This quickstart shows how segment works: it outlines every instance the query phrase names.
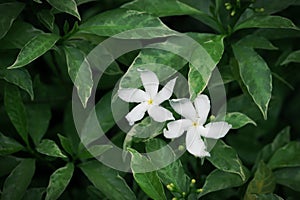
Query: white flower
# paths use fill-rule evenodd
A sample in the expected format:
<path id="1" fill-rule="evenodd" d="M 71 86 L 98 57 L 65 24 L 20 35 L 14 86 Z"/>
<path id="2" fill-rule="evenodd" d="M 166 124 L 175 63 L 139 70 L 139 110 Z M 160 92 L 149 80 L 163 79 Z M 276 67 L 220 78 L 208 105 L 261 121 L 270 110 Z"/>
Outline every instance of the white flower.
<path id="1" fill-rule="evenodd" d="M 140 73 L 140 77 L 145 91 L 139 89 L 133 88 L 129 88 L 119 89 L 118 96 L 123 100 L 127 102 L 134 102 L 139 104 L 132 109 L 125 117 L 128 121 L 130 125 L 133 125 L 136 121 L 141 120 L 144 116 L 147 111 L 149 115 L 154 120 L 158 122 L 163 122 L 169 120 L 174 120 L 172 113 L 168 110 L 160 106 L 160 104 L 168 99 L 172 96 L 173 90 L 176 80 L 176 78 L 170 80 L 158 93 L 159 81 L 156 74 L 151 71 L 145 70 L 138 70 Z"/>
<path id="2" fill-rule="evenodd" d="M 226 122 L 212 122 L 205 125 L 203 124 L 206 122 L 210 109 L 210 102 L 209 98 L 205 95 L 198 95 L 194 102 L 194 106 L 189 99 L 184 98 L 180 99 L 171 100 L 170 103 L 173 109 L 178 113 L 184 117 L 184 119 L 173 121 L 167 124 L 168 130 L 164 128 L 164 136 L 167 138 L 175 138 L 180 137 L 187 130 L 186 141 L 186 147 L 189 152 L 194 155 L 200 157 L 210 156 L 210 153 L 207 151 L 206 146 L 201 137 L 216 139 L 224 137 L 232 126 Z"/>

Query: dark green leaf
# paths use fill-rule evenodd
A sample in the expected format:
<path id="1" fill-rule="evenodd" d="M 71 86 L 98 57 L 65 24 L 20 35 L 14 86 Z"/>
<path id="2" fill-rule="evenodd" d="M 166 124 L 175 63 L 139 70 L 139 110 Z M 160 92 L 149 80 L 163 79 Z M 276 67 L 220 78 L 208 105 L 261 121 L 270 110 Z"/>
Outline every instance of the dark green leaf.
<path id="1" fill-rule="evenodd" d="M 27 114 L 28 130 L 29 134 L 36 145 L 37 145 L 41 142 L 40 141 L 46 132 L 51 118 L 51 111 L 49 105 L 43 104 L 33 104 L 27 106 Z"/>
<path id="2" fill-rule="evenodd" d="M 234 27 L 234 31 L 241 30 L 239 29 L 254 28 L 278 28 L 295 29 L 299 30 L 298 29 L 290 19 L 279 16 L 257 16 L 250 18 L 238 24 Z"/>
<path id="3" fill-rule="evenodd" d="M 23 198 L 21 199 L 24 200 L 42 200 L 43 198 L 43 194 L 44 194 L 46 189 L 44 188 L 31 188 L 27 190 Z"/>
<path id="4" fill-rule="evenodd" d="M 275 179 L 272 172 L 264 162 L 260 162 L 256 171 L 254 177 L 249 184 L 244 198 L 246 200 L 254 200 L 258 199 L 252 194 L 268 194 L 273 192 L 275 188 L 276 184 Z"/>
<path id="5" fill-rule="evenodd" d="M 31 77 L 27 70 L 25 69 L 16 69 L 10 70 L 4 69 L 0 69 L 0 77 L 8 82 L 16 85 L 27 92 L 30 96 L 32 101 L 34 99 L 34 95 L 33 90 Z"/>
<path id="6" fill-rule="evenodd" d="M 281 65 L 285 65 L 292 62 L 300 63 L 300 50 L 296 50 L 298 51 L 295 51 L 289 54 L 285 60 L 281 63 Z"/>
<path id="7" fill-rule="evenodd" d="M 19 2 L 10 2 L 8 3 L 1 3 L 0 6 L 1 19 L 0 24 L 0 39 L 4 37 L 10 28 L 14 21 L 24 8 L 25 6 L 23 3 Z"/>
<path id="8" fill-rule="evenodd" d="M 21 159 L 11 156 L 0 156 L 0 161 L 1 165 L 0 172 L 0 177 L 4 176 L 8 174 L 20 163 Z"/>
<path id="9" fill-rule="evenodd" d="M 230 113 L 227 113 L 225 117 L 225 121 L 232 125 L 232 129 L 238 129 L 248 124 L 252 124 L 256 126 L 256 123 L 246 115 L 242 113 L 238 112 L 234 112 Z"/>
<path id="10" fill-rule="evenodd" d="M 290 167 L 288 168 L 284 168 L 276 170 L 273 172 L 277 183 L 288 187 L 296 191 L 299 191 L 300 193 L 300 186 L 299 188 L 300 182 L 300 167 Z"/>
<path id="11" fill-rule="evenodd" d="M 33 38 L 42 33 L 44 33 L 42 31 L 37 29 L 31 24 L 21 21 L 17 20 L 19 21 L 15 21 L 12 26 L 8 32 L 5 37 L 0 40 L 0 44 L 1 44 L 0 48 L 3 49 L 13 49 L 17 48 L 18 49 L 22 49 L 25 44 L 31 40 Z"/>
<path id="12" fill-rule="evenodd" d="M 281 132 L 276 135 L 275 139 L 271 143 L 267 145 L 261 150 L 257 156 L 256 162 L 257 164 L 261 161 L 263 161 L 267 163 L 274 153 L 281 147 L 287 144 L 290 140 L 290 128 L 288 127 L 284 129 Z"/>
<path id="13" fill-rule="evenodd" d="M 118 200 L 122 199 L 127 200 L 135 200 L 136 198 L 134 194 L 125 181 L 118 173 L 118 172 L 112 169 L 101 164 L 97 161 L 89 161 L 91 162 L 86 162 L 81 164 L 79 167 L 92 183 L 98 189 L 107 197 L 112 200 Z"/>
<path id="14" fill-rule="evenodd" d="M 166 185 L 172 183 L 178 191 L 185 192 L 189 186 L 190 182 L 190 178 L 186 175 L 182 165 L 179 159 L 177 159 L 173 150 L 173 149 L 162 140 L 158 139 L 153 139 L 146 143 L 146 150 L 153 165 L 154 165 L 160 168 L 160 169 L 157 170 L 158 175 L 162 182 Z M 166 165 L 163 163 L 171 163 L 165 167 L 161 168 L 160 167 Z"/>
<path id="15" fill-rule="evenodd" d="M 231 147 L 225 144 L 222 140 L 218 140 L 216 144 L 210 152 L 211 156 L 206 158 L 214 165 L 214 166 L 223 171 L 238 174 L 242 179 L 244 181 L 248 179 L 248 170 L 244 167 L 235 150 Z"/>
<path id="16" fill-rule="evenodd" d="M 47 139 L 45 139 L 41 141 L 41 142 L 36 148 L 37 151 L 42 154 L 54 157 L 66 158 L 67 156 L 63 154 L 57 145 L 54 141 Z"/>
<path id="17" fill-rule="evenodd" d="M 133 149 L 129 149 L 130 152 L 132 156 L 131 165 L 131 167 L 133 174 L 135 180 L 144 192 L 151 198 L 155 200 L 166 200 L 166 198 L 162 184 L 160 181 L 156 171 L 152 171 L 151 169 L 154 169 L 152 164 L 147 158 L 143 156 Z M 149 172 L 144 172 L 147 171 L 150 170 Z"/>
<path id="18" fill-rule="evenodd" d="M 264 118 L 267 119 L 267 111 L 270 99 L 271 99 L 272 85 L 272 79 L 271 72 L 263 58 L 258 55 L 253 49 L 238 44 L 231 46 L 233 47 L 234 55 L 238 62 L 240 74 L 241 78 L 247 89 L 252 98 L 263 114 Z M 259 74 L 259 76 L 256 75 Z"/>
<path id="19" fill-rule="evenodd" d="M 27 142 L 28 140 L 28 134 L 27 119 L 25 107 L 23 103 L 21 95 L 19 89 L 15 86 L 6 84 L 5 91 L 4 102 L 5 108 L 10 119 L 16 129 L 24 141 Z"/>
<path id="20" fill-rule="evenodd" d="M 112 148 L 112 146 L 110 145 L 92 145 L 86 149 L 85 147 L 81 147 L 83 148 L 77 155 L 78 158 L 83 159 L 87 159 L 95 157 L 95 158 L 99 156 L 108 150 Z"/>
<path id="21" fill-rule="evenodd" d="M 6 155 L 12 154 L 21 150 L 22 148 L 23 150 L 23 146 L 13 139 L 14 138 L 7 137 L 0 132 L 0 154 L 1 156 Z"/>
<path id="22" fill-rule="evenodd" d="M 243 181 L 239 175 L 232 173 L 225 172 L 220 170 L 216 169 L 208 175 L 206 179 L 203 187 L 200 194 L 198 195 L 198 199 L 206 194 L 216 191 L 223 190 L 223 189 L 235 187 L 243 185 L 246 182 L 244 181 Z"/>
<path id="23" fill-rule="evenodd" d="M 68 139 L 70 138 L 65 137 L 62 135 L 58 134 L 59 139 L 61 144 L 63 148 L 68 154 L 73 155 L 73 153 L 75 153 L 74 149 L 73 148 L 70 140 Z"/>
<path id="24" fill-rule="evenodd" d="M 96 104 L 95 111 L 90 113 L 86 120 L 82 130 L 81 131 L 81 139 L 82 143 L 86 145 L 102 136 L 100 133 L 106 133 L 109 129 L 113 127 L 115 123 L 111 108 L 111 92 L 109 92 L 102 97 L 100 101 Z"/>
<path id="25" fill-rule="evenodd" d="M 74 167 L 73 163 L 69 163 L 64 167 L 60 168 L 55 171 L 50 177 L 49 183 L 47 189 L 46 200 L 54 200 L 58 199 L 68 185 L 72 177 L 74 169 Z"/>
<path id="26" fill-rule="evenodd" d="M 93 85 L 92 72 L 90 66 L 90 65 L 85 58 L 85 56 L 83 52 L 79 49 L 73 47 L 65 46 L 64 49 L 65 52 L 69 75 L 77 89 L 79 97 L 84 107 L 85 107 L 89 98 L 90 97 Z"/>
<path id="27" fill-rule="evenodd" d="M 251 34 L 253 35 L 249 35 L 240 40 L 239 43 L 240 45 L 256 49 L 276 50 L 279 49 L 273 45 L 269 40 L 264 37 L 257 35 Z"/>
<path id="28" fill-rule="evenodd" d="M 77 7 L 75 0 L 47 0 L 48 3 L 58 10 L 72 15 L 76 17 L 80 20 L 81 20 Z"/>
<path id="29" fill-rule="evenodd" d="M 135 10 L 148 13 L 155 16 L 162 17 L 178 15 L 185 15 L 202 14 L 202 12 L 188 5 L 177 0 L 167 0 L 161 1 L 157 0 L 147 1 L 140 0 L 136 0 L 134 1 L 133 1 L 123 5 L 122 8 L 125 8 L 131 10 Z"/>
<path id="30" fill-rule="evenodd" d="M 279 196 L 275 194 L 253 194 L 254 199 L 257 200 L 285 200 Z"/>
<path id="31" fill-rule="evenodd" d="M 141 30 L 137 32 L 130 33 L 130 32 L 116 36 L 114 36 L 119 38 L 136 39 L 140 39 L 144 38 L 145 39 L 149 38 L 162 37 L 169 36 L 174 34 L 174 32 L 163 24 L 157 17 L 154 17 L 145 13 L 140 12 L 131 10 L 121 9 L 115 9 L 101 13 L 91 18 L 84 23 L 80 25 L 79 30 L 83 33 L 90 33 L 95 34 L 101 36 L 112 36 L 122 32 L 134 29 L 147 27 L 146 30 Z"/>
<path id="32" fill-rule="evenodd" d="M 264 9 L 263 14 L 268 15 L 266 14 L 271 14 L 282 10 L 288 7 L 294 3 L 296 1 L 294 0 L 287 0 L 283 1 L 279 0 L 258 0 L 254 2 L 253 7 L 256 8 L 262 8 Z"/>
<path id="33" fill-rule="evenodd" d="M 271 158 L 268 164 L 271 169 L 286 167 L 295 167 L 300 166 L 300 142 L 292 141 L 294 142 L 291 142 L 277 150 Z"/>
<path id="34" fill-rule="evenodd" d="M 31 159 L 25 159 L 16 167 L 6 179 L 4 183 L 3 189 L 1 197 L 2 200 L 21 200 L 26 191 L 26 190 L 30 183 L 35 171 L 35 160 Z"/>
<path id="35" fill-rule="evenodd" d="M 30 63 L 37 58 L 45 53 L 53 47 L 56 42 L 59 38 L 59 36 L 53 34 L 47 33 L 42 33 L 33 38 L 28 42 L 25 45 L 21 50 L 15 62 L 9 67 L 8 68 L 10 69 L 19 68 L 24 66 Z"/>
<path id="36" fill-rule="evenodd" d="M 51 31 L 53 31 L 54 27 L 54 22 L 55 18 L 53 14 L 50 10 L 42 10 L 37 13 L 37 16 L 39 20 L 45 27 Z"/>

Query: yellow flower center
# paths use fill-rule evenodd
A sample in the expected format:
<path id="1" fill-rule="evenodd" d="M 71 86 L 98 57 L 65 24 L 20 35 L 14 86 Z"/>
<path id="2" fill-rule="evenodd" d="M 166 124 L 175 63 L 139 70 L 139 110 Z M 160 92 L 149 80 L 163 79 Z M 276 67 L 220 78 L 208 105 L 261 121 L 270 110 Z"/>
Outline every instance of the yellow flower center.
<path id="1" fill-rule="evenodd" d="M 197 122 L 193 122 L 192 124 L 195 128 L 198 124 Z"/>
<path id="2" fill-rule="evenodd" d="M 152 105 L 153 104 L 153 100 L 151 99 L 149 99 L 148 102 L 149 105 Z"/>

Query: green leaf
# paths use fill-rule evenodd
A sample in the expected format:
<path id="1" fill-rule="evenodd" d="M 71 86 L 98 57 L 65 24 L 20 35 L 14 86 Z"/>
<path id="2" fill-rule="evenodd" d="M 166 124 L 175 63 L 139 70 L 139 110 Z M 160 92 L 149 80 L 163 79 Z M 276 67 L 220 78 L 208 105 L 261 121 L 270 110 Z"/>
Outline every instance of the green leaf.
<path id="1" fill-rule="evenodd" d="M 148 140 L 151 138 L 153 138 L 161 133 L 163 128 L 164 128 L 165 123 L 156 122 L 149 117 L 144 118 L 141 122 L 134 125 L 127 133 L 123 143 L 123 149 L 125 150 L 128 148 L 126 147 L 131 147 L 131 143 L 134 142 L 138 142 Z"/>
<path id="2" fill-rule="evenodd" d="M 36 148 L 37 151 L 42 154 L 54 157 L 67 158 L 67 156 L 63 154 L 57 145 L 54 141 L 47 139 L 45 139 L 41 141 L 41 142 Z"/>
<path id="3" fill-rule="evenodd" d="M 65 137 L 62 135 L 58 134 L 59 139 L 61 144 L 63 148 L 68 154 L 73 155 L 74 152 L 75 154 L 75 152 L 72 145 L 71 140 L 70 142 L 69 138 Z"/>
<path id="4" fill-rule="evenodd" d="M 16 86 L 10 85 L 7 84 L 5 88 L 4 102 L 5 108 L 10 119 L 12 123 L 24 141 L 27 142 L 28 140 L 28 132 L 27 119 L 25 107 L 23 103 L 21 95 L 19 90 Z"/>
<path id="5" fill-rule="evenodd" d="M 83 127 L 81 131 L 81 140 L 83 144 L 88 145 L 88 144 L 102 136 L 100 133 L 105 133 L 116 124 L 113 115 L 112 116 L 111 104 L 111 92 L 108 92 L 108 93 L 104 95 L 96 105 L 95 108 L 95 112 L 91 112 L 87 118 Z"/>
<path id="6" fill-rule="evenodd" d="M 298 51 L 295 51 L 289 54 L 285 60 L 281 63 L 281 65 L 285 65 L 291 63 L 291 62 L 300 63 L 300 50 L 296 50 Z"/>
<path id="7" fill-rule="evenodd" d="M 160 181 L 156 171 L 152 171 L 141 173 L 142 172 L 148 169 L 151 170 L 152 168 L 152 164 L 147 158 L 143 156 L 133 149 L 129 149 L 130 152 L 132 156 L 131 165 L 131 167 L 133 174 L 135 180 L 144 192 L 151 198 L 155 200 L 166 200 L 166 198 L 163 187 L 162 183 Z"/>
<path id="8" fill-rule="evenodd" d="M 7 175 L 20 163 L 21 159 L 16 157 L 10 156 L 0 156 L 0 161 L 1 165 L 0 172 L 0 177 L 6 176 Z"/>
<path id="9" fill-rule="evenodd" d="M 204 49 L 201 51 L 195 50 L 195 55 L 193 55 L 193 60 L 190 64 L 190 70 L 188 76 L 188 81 L 190 94 L 192 99 L 194 98 L 205 89 L 211 76 L 213 70 L 217 64 L 220 60 L 223 54 L 224 48 L 223 42 L 224 36 L 219 35 L 207 34 L 192 33 L 188 33 L 188 35 L 198 42 Z"/>
<path id="10" fill-rule="evenodd" d="M 254 16 L 238 24 L 234 27 L 234 31 L 241 30 L 239 29 L 254 28 L 279 28 L 294 29 L 298 30 L 299 29 L 292 21 L 287 18 L 286 18 L 279 16 Z"/>
<path id="11" fill-rule="evenodd" d="M 14 138 L 7 137 L 0 132 L 0 156 L 12 154 L 19 151 L 23 149 L 23 146 L 13 139 Z"/>
<path id="12" fill-rule="evenodd" d="M 264 9 L 263 14 L 265 15 L 275 13 L 284 9 L 288 7 L 294 3 L 296 1 L 294 0 L 285 0 L 284 2 L 280 0 L 258 0 L 254 2 L 253 5 L 254 8 L 262 8 Z"/>
<path id="13" fill-rule="evenodd" d="M 238 112 L 233 112 L 231 113 L 227 113 L 225 117 L 225 121 L 232 125 L 232 129 L 238 129 L 248 124 L 252 124 L 256 126 L 256 123 L 250 118 L 246 115 L 242 113 Z"/>
<path id="14" fill-rule="evenodd" d="M 264 161 L 266 163 L 267 163 L 275 152 L 281 147 L 289 143 L 290 141 L 290 128 L 288 127 L 286 128 L 285 128 L 276 135 L 275 139 L 271 143 L 267 145 L 259 152 L 257 156 L 256 163 L 257 165 L 260 161 Z"/>
<path id="15" fill-rule="evenodd" d="M 16 69 L 10 70 L 4 69 L 0 69 L 0 77 L 8 82 L 16 85 L 27 92 L 30 96 L 32 101 L 34 99 L 34 95 L 33 90 L 31 77 L 29 73 L 26 69 Z"/>
<path id="16" fill-rule="evenodd" d="M 209 174 L 206 179 L 203 187 L 200 194 L 198 195 L 198 199 L 199 198 L 209 193 L 216 191 L 222 190 L 228 188 L 237 187 L 242 185 L 246 182 L 244 181 L 243 181 L 239 175 L 232 173 L 225 172 L 220 170 L 216 169 Z"/>
<path id="17" fill-rule="evenodd" d="M 260 162 L 260 163 L 255 173 L 254 177 L 250 182 L 247 188 L 244 200 L 254 200 L 258 199 L 252 194 L 268 194 L 273 192 L 275 188 L 276 184 L 275 179 L 272 172 L 264 162 Z"/>
<path id="18" fill-rule="evenodd" d="M 239 45 L 240 44 L 236 44 L 232 46 L 234 53 L 235 57 L 238 62 L 240 75 L 242 80 L 246 87 L 249 93 L 256 104 L 261 111 L 265 119 L 267 118 L 267 111 L 270 99 L 271 99 L 272 85 L 272 79 L 271 72 L 263 58 L 258 55 L 253 49 Z M 259 76 L 256 75 L 259 74 Z"/>
<path id="19" fill-rule="evenodd" d="M 29 134 L 31 137 L 35 145 L 38 145 L 45 134 L 48 128 L 51 117 L 51 111 L 49 105 L 45 104 L 34 104 L 30 105 L 27 105 L 27 114 L 28 130 Z"/>
<path id="20" fill-rule="evenodd" d="M 44 9 L 44 10 L 39 11 L 37 14 L 37 16 L 39 20 L 45 27 L 51 31 L 53 31 L 54 27 L 54 22 L 55 18 L 53 13 L 49 10 Z"/>
<path id="21" fill-rule="evenodd" d="M 225 144 L 222 140 L 218 140 L 216 144 L 210 152 L 211 156 L 206 158 L 215 166 L 215 167 L 223 171 L 238 174 L 242 179 L 244 181 L 248 179 L 248 170 L 244 167 L 235 150 L 231 147 Z"/>
<path id="22" fill-rule="evenodd" d="M 73 47 L 65 46 L 64 49 L 65 52 L 68 69 L 68 74 L 69 72 L 70 77 L 77 89 L 79 97 L 84 107 L 86 107 L 87 102 L 91 94 L 92 89 L 93 85 L 92 72 L 90 66 L 90 65 L 86 59 L 84 53 L 82 52 L 78 49 Z"/>
<path id="23" fill-rule="evenodd" d="M 0 39 L 4 37 L 9 30 L 14 21 L 24 8 L 25 6 L 25 4 L 20 2 L 10 2 L 8 3 L 1 3 L 0 6 L 1 19 L 0 24 Z"/>
<path id="24" fill-rule="evenodd" d="M 6 179 L 3 186 L 3 192 L 2 190 L 1 200 L 21 200 L 26 191 L 26 190 L 30 183 L 35 171 L 35 160 L 31 159 L 25 159 L 16 167 Z"/>
<path id="25" fill-rule="evenodd" d="M 22 49 L 25 44 L 31 40 L 33 38 L 42 33 L 44 32 L 40 30 L 35 28 L 32 24 L 27 23 L 23 21 L 17 20 L 19 21 L 15 21 L 12 26 L 8 32 L 5 36 L 5 37 L 0 40 L 0 44 L 1 44 L 0 48 L 3 49 L 13 49 L 17 48 L 18 49 Z"/>
<path id="26" fill-rule="evenodd" d="M 125 8 L 131 10 L 136 10 L 141 12 L 145 12 L 158 17 L 174 16 L 179 15 L 185 15 L 202 14 L 202 12 L 188 5 L 177 0 L 167 0 L 161 1 L 157 0 L 147 1 L 140 0 L 137 0 L 130 2 L 121 6 L 121 8 Z"/>
<path id="27" fill-rule="evenodd" d="M 289 143 L 277 150 L 271 158 L 268 163 L 268 166 L 272 169 L 287 167 L 296 167 L 300 166 L 300 142 L 299 142 L 294 141 Z"/>
<path id="28" fill-rule="evenodd" d="M 8 69 L 20 68 L 30 63 L 37 58 L 45 53 L 53 47 L 58 39 L 59 39 L 59 36 L 53 34 L 47 33 L 42 33 L 33 38 L 28 42 L 25 45 L 21 50 L 16 60 Z"/>
<path id="29" fill-rule="evenodd" d="M 284 168 L 276 170 L 273 172 L 277 183 L 288 187 L 296 191 L 300 191 L 299 184 L 300 186 L 300 167 L 290 167 L 288 168 Z"/>
<path id="30" fill-rule="evenodd" d="M 47 189 L 46 200 L 55 200 L 59 198 L 68 185 L 72 177 L 74 171 L 74 167 L 73 163 L 69 163 L 64 167 L 60 168 L 55 171 L 50 177 L 49 183 Z"/>
<path id="31" fill-rule="evenodd" d="M 80 168 L 87 177 L 93 184 L 96 188 L 100 190 L 106 197 L 112 200 L 118 200 L 122 199 L 127 200 L 135 200 L 136 198 L 134 193 L 133 192 L 126 183 L 124 179 L 119 175 L 117 171 L 103 165 L 97 161 L 89 161 L 91 162 L 86 162 L 79 165 Z"/>
<path id="32" fill-rule="evenodd" d="M 162 23 L 158 18 L 145 13 L 131 10 L 121 9 L 116 9 L 114 10 L 110 10 L 99 14 L 91 18 L 84 23 L 79 26 L 79 31 L 83 33 L 90 33 L 95 34 L 101 36 L 112 36 L 122 32 L 127 31 L 134 29 L 140 28 L 144 28 L 146 30 L 142 30 L 133 33 L 127 32 L 123 34 L 114 37 L 128 39 L 148 39 L 158 37 L 163 37 L 170 36 L 174 34 L 174 32 Z"/>
<path id="33" fill-rule="evenodd" d="M 98 1 L 96 0 L 76 0 L 76 3 L 78 7 L 79 5 L 84 4 L 89 2 Z"/>
<path id="34" fill-rule="evenodd" d="M 146 150 L 153 165 L 159 167 L 159 166 L 163 166 L 166 162 L 170 163 L 169 165 L 163 168 L 157 169 L 157 173 L 162 182 L 166 185 L 172 183 L 178 191 L 185 192 L 189 186 L 190 182 L 190 178 L 186 175 L 182 165 L 179 159 L 177 159 L 173 150 L 170 146 L 166 144 L 163 140 L 155 138 L 146 143 Z"/>
<path id="35" fill-rule="evenodd" d="M 45 188 L 31 188 L 27 190 L 23 198 L 21 199 L 24 200 L 42 200 L 43 198 L 43 196 L 45 192 Z"/>
<path id="36" fill-rule="evenodd" d="M 92 145 L 87 148 L 83 147 L 81 148 L 83 148 L 77 155 L 78 158 L 83 159 L 95 158 L 99 156 L 108 150 L 112 148 L 112 146 L 110 145 Z"/>
<path id="37" fill-rule="evenodd" d="M 255 200 L 285 200 L 279 196 L 275 194 L 254 194 L 252 195 Z"/>
<path id="38" fill-rule="evenodd" d="M 75 0 L 47 0 L 48 3 L 58 10 L 72 15 L 76 17 L 80 20 L 81 20 L 80 15 L 78 11 L 77 6 Z"/>
<path id="39" fill-rule="evenodd" d="M 240 45 L 256 49 L 276 50 L 279 49 L 273 45 L 268 39 L 262 36 L 257 35 L 253 34 L 250 35 L 248 35 L 239 41 L 239 43 Z"/>

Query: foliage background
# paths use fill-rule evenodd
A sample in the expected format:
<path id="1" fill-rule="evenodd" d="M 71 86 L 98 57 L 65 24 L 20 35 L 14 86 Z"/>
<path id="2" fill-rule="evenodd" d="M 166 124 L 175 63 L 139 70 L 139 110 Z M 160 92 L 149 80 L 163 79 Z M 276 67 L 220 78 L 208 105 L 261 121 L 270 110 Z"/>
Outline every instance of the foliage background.
<path id="1" fill-rule="evenodd" d="M 216 1 L 180 0 L 137 0 L 132 3 L 128 0 L 63 0 L 30 0 L 26 1 L 0 0 L 0 98 L 1 102 L 0 141 L 0 173 L 1 199 L 170 199 L 174 197 L 181 199 L 297 199 L 300 195 L 300 123 L 298 115 L 300 109 L 299 66 L 300 59 L 299 38 L 299 1 L 295 0 Z M 235 127 L 224 139 L 219 141 L 213 150 L 210 158 L 202 160 L 185 153 L 180 159 L 164 169 L 143 174 L 118 172 L 103 165 L 95 160 L 81 144 L 73 123 L 71 104 L 73 82 L 78 89 L 83 105 L 89 94 L 88 90 L 93 86 L 89 68 L 82 82 L 75 82 L 76 73 L 85 55 L 100 42 L 117 33 L 135 28 L 143 28 L 148 26 L 161 28 L 164 32 L 160 35 L 149 34 L 149 38 L 138 37 L 133 39 L 147 39 L 159 37 L 171 37 L 171 30 L 175 30 L 189 35 L 202 45 L 214 59 L 224 79 L 228 101 L 228 115 L 226 119 Z M 112 119 L 110 107 L 110 91 L 125 72 L 129 72 L 150 61 L 159 61 L 178 70 L 188 78 L 190 93 L 195 94 L 204 91 L 207 80 L 201 80 L 197 70 L 204 71 L 197 66 L 193 66 L 166 52 L 150 51 L 143 50 L 129 53 L 117 59 L 102 78 L 97 88 L 97 114 L 102 127 L 116 144 L 122 147 L 126 134 L 120 131 Z M 139 156 L 139 152 L 150 151 L 164 145 L 163 137 L 159 136 L 143 141 L 137 139 L 125 140 L 125 145 L 132 147 L 131 153 L 136 163 L 143 164 L 150 162 L 147 158 Z M 100 155 L 111 147 L 105 145 L 94 147 L 93 151 Z M 133 127 L 132 131 L 141 130 L 149 125 L 147 119 Z M 169 157 L 172 153 L 170 149 L 163 156 Z M 137 63 L 133 60 L 138 57 L 143 63 Z M 133 173 L 138 166 L 132 164 Z M 152 134 L 161 134 L 161 129 Z M 213 41 L 210 45 L 206 45 L 206 41 Z"/>

